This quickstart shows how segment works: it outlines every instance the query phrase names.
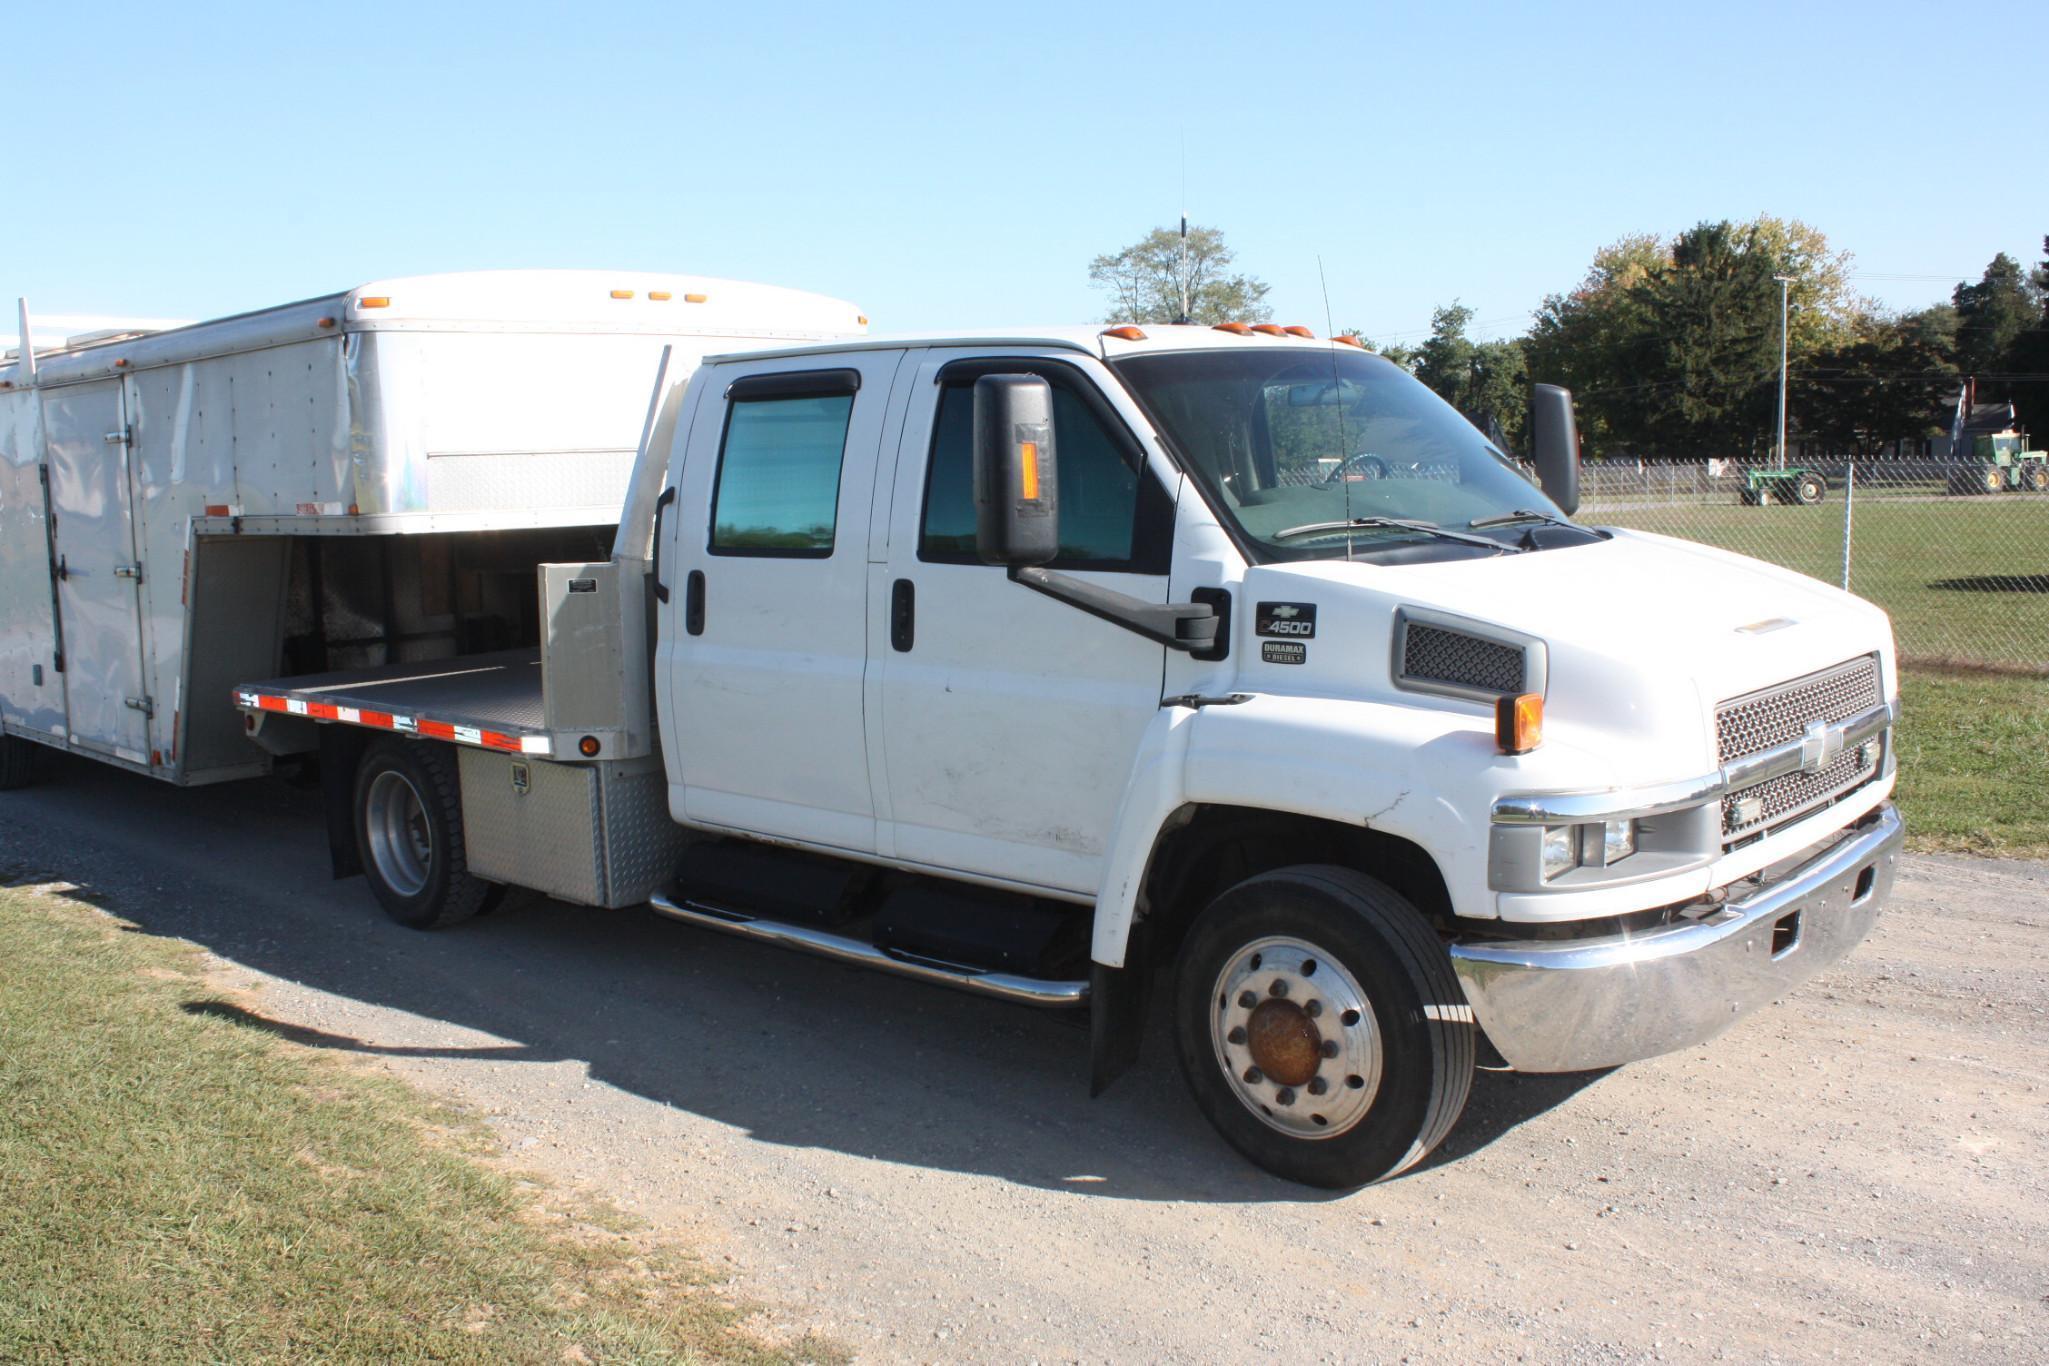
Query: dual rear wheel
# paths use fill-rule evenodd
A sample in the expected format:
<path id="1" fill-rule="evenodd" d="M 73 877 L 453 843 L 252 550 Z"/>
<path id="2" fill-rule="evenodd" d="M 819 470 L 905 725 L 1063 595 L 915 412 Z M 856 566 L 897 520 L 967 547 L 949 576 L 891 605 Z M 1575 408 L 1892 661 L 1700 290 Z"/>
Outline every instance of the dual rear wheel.
<path id="1" fill-rule="evenodd" d="M 355 830 L 363 871 L 374 895 L 389 916 L 412 928 L 445 928 L 494 907 L 507 889 L 471 875 L 466 860 L 458 773 L 454 755 L 442 744 L 385 740 L 366 749 L 356 771 L 354 794 Z"/>

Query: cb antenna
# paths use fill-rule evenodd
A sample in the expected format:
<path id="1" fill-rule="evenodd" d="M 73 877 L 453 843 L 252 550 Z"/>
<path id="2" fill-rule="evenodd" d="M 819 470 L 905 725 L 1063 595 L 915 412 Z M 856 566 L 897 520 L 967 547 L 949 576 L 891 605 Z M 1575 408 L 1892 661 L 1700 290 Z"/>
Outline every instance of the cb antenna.
<path id="1" fill-rule="evenodd" d="M 1188 244 L 1186 130 L 1184 123 L 1180 133 L 1181 193 L 1182 206 L 1180 222 L 1179 259 L 1180 313 L 1175 320 L 1177 324 L 1186 325 L 1190 323 L 1192 305 L 1189 270 Z"/>
<path id="2" fill-rule="evenodd" d="M 1344 500 L 1345 520 L 1347 524 L 1346 559 L 1351 560 L 1354 550 L 1352 536 L 1352 510 L 1350 498 L 1350 477 L 1343 472 L 1349 453 L 1345 432 L 1345 418 L 1346 412 L 1339 369 L 1338 344 L 1328 292 L 1327 277 L 1320 253 L 1317 258 L 1320 285 L 1326 312 L 1326 335 L 1330 338 L 1328 342 L 1333 380 L 1333 397 L 1337 400 L 1339 463 L 1338 467 Z"/>

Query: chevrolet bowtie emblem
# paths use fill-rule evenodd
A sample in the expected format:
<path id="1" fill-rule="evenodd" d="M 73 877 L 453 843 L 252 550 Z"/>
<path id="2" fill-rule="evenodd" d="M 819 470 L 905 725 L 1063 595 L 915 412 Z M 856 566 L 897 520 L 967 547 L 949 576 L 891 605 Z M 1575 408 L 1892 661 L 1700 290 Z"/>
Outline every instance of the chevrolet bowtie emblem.
<path id="1" fill-rule="evenodd" d="M 1801 772 L 1815 773 L 1840 754 L 1844 745 L 1844 735 L 1842 729 L 1830 727 L 1826 721 L 1816 720 L 1806 725 L 1801 744 Z"/>

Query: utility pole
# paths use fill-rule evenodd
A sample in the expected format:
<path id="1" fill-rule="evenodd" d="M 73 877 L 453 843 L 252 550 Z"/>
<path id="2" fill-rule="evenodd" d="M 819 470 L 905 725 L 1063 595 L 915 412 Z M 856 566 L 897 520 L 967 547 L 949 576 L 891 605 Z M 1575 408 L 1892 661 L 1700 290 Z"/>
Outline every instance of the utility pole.
<path id="1" fill-rule="evenodd" d="M 1781 359 L 1778 400 L 1777 451 L 1777 467 L 1782 470 L 1786 467 L 1786 458 L 1789 289 L 1792 277 L 1779 275 L 1774 277 L 1781 286 L 1782 303 L 1781 316 Z"/>

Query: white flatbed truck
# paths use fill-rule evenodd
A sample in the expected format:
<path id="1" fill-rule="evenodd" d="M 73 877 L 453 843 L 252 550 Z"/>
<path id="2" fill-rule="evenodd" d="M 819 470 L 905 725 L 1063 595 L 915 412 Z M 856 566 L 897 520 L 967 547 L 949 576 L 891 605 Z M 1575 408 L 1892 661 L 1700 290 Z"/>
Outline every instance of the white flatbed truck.
<path id="1" fill-rule="evenodd" d="M 1702 1042 L 1849 952 L 1886 899 L 1903 830 L 1890 801 L 1898 675 L 1888 619 L 1872 605 L 1802 576 L 1692 543 L 1574 524 L 1578 465 L 1569 394 L 1540 386 L 1533 399 L 1536 481 L 1408 375 L 1353 343 L 1284 329 L 1145 327 L 821 341 L 664 366 L 645 416 L 609 551 L 529 564 L 532 639 L 433 641 L 410 656 L 244 673 L 219 694 L 254 756 L 319 756 L 337 875 L 361 870 L 389 914 L 422 928 L 464 919 L 511 885 L 594 906 L 648 905 L 673 918 L 1020 1003 L 1088 1008 L 1096 1089 L 1134 1059 L 1150 984 L 1165 980 L 1185 1076 L 1220 1134 L 1255 1162 L 1290 1179 L 1342 1188 L 1396 1173 L 1431 1151 L 1459 1117 L 1477 1059 L 1540 1072 L 1611 1066 Z"/>

